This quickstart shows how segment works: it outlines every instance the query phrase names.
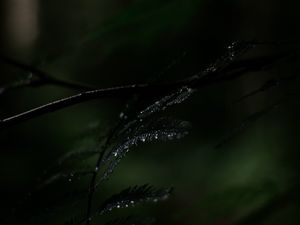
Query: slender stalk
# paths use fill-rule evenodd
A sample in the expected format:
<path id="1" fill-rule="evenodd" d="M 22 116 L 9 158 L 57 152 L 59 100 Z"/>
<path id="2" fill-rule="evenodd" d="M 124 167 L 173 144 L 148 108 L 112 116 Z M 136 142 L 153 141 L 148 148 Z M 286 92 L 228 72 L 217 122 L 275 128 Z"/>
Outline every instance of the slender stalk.
<path id="1" fill-rule="evenodd" d="M 57 100 L 52 102 L 35 108 L 13 116 L 0 120 L 0 128 L 1 128 L 21 122 L 52 112 L 74 105 L 84 102 L 90 101 L 96 99 L 107 97 L 124 97 L 129 96 L 136 93 L 152 93 L 154 94 L 158 92 L 165 91 L 165 88 L 167 88 L 167 85 L 156 85 L 141 84 L 137 85 L 131 85 L 104 89 L 100 89 L 89 91 L 83 92 L 72 96 Z"/>
<path id="2" fill-rule="evenodd" d="M 90 90 L 95 89 L 95 87 L 77 82 L 66 80 L 59 78 L 53 76 L 33 66 L 28 65 L 24 63 L 8 57 L 4 56 L 0 56 L 0 61 L 20 69 L 29 73 L 33 76 L 28 76 L 22 81 L 24 82 L 17 82 L 20 84 L 16 85 L 8 85 L 10 89 L 11 88 L 17 88 L 29 86 L 54 85 L 59 86 L 66 88 L 83 91 L 84 90 Z"/>
<path id="3" fill-rule="evenodd" d="M 249 72 L 258 71 L 267 66 L 271 65 L 288 56 L 285 54 L 283 55 L 257 58 L 253 60 L 244 60 L 240 62 L 235 62 L 236 56 L 232 58 L 230 57 L 225 64 L 213 64 L 213 70 L 209 69 L 202 72 L 196 75 L 191 76 L 185 79 L 162 84 L 136 84 L 117 87 L 98 89 L 85 91 L 78 94 L 57 100 L 52 102 L 32 109 L 10 117 L 0 120 L 0 129 L 12 125 L 31 119 L 78 104 L 97 99 L 112 97 L 117 97 L 121 98 L 130 96 L 134 94 L 138 94 L 152 96 L 162 93 L 167 93 L 180 87 L 184 86 L 188 86 L 192 88 L 198 88 L 220 82 L 229 81 Z M 54 83 L 66 86 L 74 87 L 77 85 L 68 84 L 63 81 L 50 78 L 51 82 Z M 43 78 L 44 74 L 39 73 Z"/>
<path id="4" fill-rule="evenodd" d="M 87 216 L 86 225 L 90 225 L 91 222 L 92 206 L 93 197 L 96 189 L 96 183 L 98 172 L 100 169 L 101 163 L 105 153 L 112 139 L 119 127 L 122 123 L 121 119 L 116 126 L 110 133 L 103 147 L 103 149 L 99 154 L 99 156 L 96 163 L 95 170 L 91 179 L 89 187 L 88 201 L 87 206 Z"/>

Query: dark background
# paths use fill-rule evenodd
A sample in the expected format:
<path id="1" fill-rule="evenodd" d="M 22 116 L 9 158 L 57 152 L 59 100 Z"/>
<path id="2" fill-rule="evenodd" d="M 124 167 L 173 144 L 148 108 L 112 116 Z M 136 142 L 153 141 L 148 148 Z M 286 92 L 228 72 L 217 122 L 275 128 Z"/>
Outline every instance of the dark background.
<path id="1" fill-rule="evenodd" d="M 167 81 L 183 78 L 199 72 L 224 53 L 231 42 L 238 40 L 278 41 L 293 42 L 299 41 L 299 1 L 247 0 L 212 1 L 208 0 L 104 0 L 100 1 L 90 0 L 39 1 L 35 0 L 1 0 L 1 53 L 37 67 L 57 77 L 78 81 L 100 87 L 106 87 L 145 82 L 158 78 Z M 170 109 L 167 113 L 191 122 L 193 127 L 189 136 L 182 140 L 168 143 L 150 144 L 136 148 L 120 165 L 109 182 L 100 194 L 102 197 L 132 185 L 150 183 L 156 186 L 175 186 L 175 192 L 170 200 L 159 205 L 139 208 L 133 212 L 157 215 L 159 224 L 289 224 L 294 225 L 299 224 L 299 202 L 294 187 L 298 183 L 299 143 L 299 105 L 297 95 L 290 97 L 282 104 L 253 123 L 243 132 L 220 148 L 213 148 L 219 141 L 249 115 L 265 108 L 297 89 L 300 82 L 296 79 L 260 93 L 239 103 L 232 104 L 239 97 L 259 87 L 271 77 L 283 77 L 296 74 L 299 70 L 297 63 L 283 63 L 267 71 L 251 73 L 233 81 L 201 89 L 186 102 Z M 37 185 L 45 170 L 51 167 L 59 157 L 69 150 L 92 144 L 94 138 L 83 138 L 91 127 L 100 126 L 99 133 L 105 132 L 118 118 L 126 99 L 102 99 L 78 105 L 25 122 L 0 131 L 0 179 L 1 219 L 5 223 L 15 216 L 11 210 Z M 36 88 L 28 88 L 11 91 L 0 95 L 0 118 L 4 118 L 51 101 L 77 93 L 78 92 L 52 86 Z M 22 213 L 35 215 L 34 224 L 61 224 L 69 213 L 38 214 L 39 204 L 21 208 Z M 24 72 L 5 63 L 0 63 L 0 86 L 18 80 Z M 247 54 L 253 56 L 298 49 L 298 44 L 283 46 L 261 46 Z M 53 198 L 63 189 L 53 189 L 40 197 L 41 201 Z M 65 191 L 74 184 L 61 185 Z M 245 219 L 252 215 L 259 220 Z"/>

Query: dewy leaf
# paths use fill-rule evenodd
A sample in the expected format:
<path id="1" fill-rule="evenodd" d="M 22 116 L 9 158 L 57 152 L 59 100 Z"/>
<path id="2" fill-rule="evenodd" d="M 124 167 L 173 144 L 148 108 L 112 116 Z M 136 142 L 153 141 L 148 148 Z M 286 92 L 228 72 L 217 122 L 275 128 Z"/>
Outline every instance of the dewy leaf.
<path id="1" fill-rule="evenodd" d="M 188 87 L 183 87 L 176 92 L 169 95 L 165 96 L 148 107 L 146 109 L 142 110 L 138 116 L 139 119 L 143 119 L 157 112 L 165 110 L 168 107 L 173 105 L 178 104 L 186 100 L 192 94 L 196 91 L 195 90 Z"/>
<path id="2" fill-rule="evenodd" d="M 155 219 L 153 218 L 136 217 L 130 216 L 130 217 L 118 219 L 116 219 L 112 221 L 107 222 L 105 225 L 151 225 L 155 223 Z"/>
<path id="3" fill-rule="evenodd" d="M 172 188 L 164 188 L 156 189 L 151 186 L 147 185 L 142 185 L 144 186 L 137 186 L 130 188 L 128 188 L 115 195 L 114 195 L 104 202 L 102 206 L 100 208 L 98 213 L 103 214 L 109 212 L 114 209 L 118 209 L 122 208 L 133 207 L 141 203 L 153 202 L 156 203 L 156 202 L 166 200 L 170 195 L 172 191 Z"/>
<path id="4" fill-rule="evenodd" d="M 122 158 L 124 158 L 129 151 L 131 147 L 135 146 L 141 143 L 149 142 L 154 141 L 164 141 L 178 139 L 182 138 L 188 134 L 188 130 L 190 126 L 189 122 L 166 118 L 162 118 L 144 125 L 142 125 L 134 129 L 131 134 L 125 138 L 122 142 L 112 149 L 104 159 L 104 163 L 108 163 L 107 167 L 104 173 L 101 178 L 101 181 L 107 179 L 114 170 L 117 165 L 118 165 Z"/>
<path id="5" fill-rule="evenodd" d="M 138 113 L 136 116 L 136 118 L 131 120 L 124 125 L 122 129 L 119 130 L 115 136 L 115 137 L 119 137 L 125 134 L 127 134 L 126 135 L 132 131 L 133 127 L 139 126 L 145 119 L 147 119 L 154 114 L 163 111 L 168 107 L 177 104 L 179 104 L 187 99 L 192 94 L 197 90 L 190 88 L 186 86 L 185 86 L 170 94 L 165 96 Z M 126 114 L 122 112 L 121 115 L 121 119 L 126 118 L 127 120 L 127 116 Z"/>
<path id="6" fill-rule="evenodd" d="M 253 46 L 253 44 L 249 42 L 233 42 L 232 44 L 227 47 L 227 51 L 225 55 L 220 58 L 215 62 L 212 64 L 204 71 L 198 76 L 203 77 L 209 76 L 213 73 L 216 73 L 214 74 L 218 76 L 213 78 L 215 79 L 222 74 L 219 72 L 221 72 L 229 66 L 237 59 Z"/>

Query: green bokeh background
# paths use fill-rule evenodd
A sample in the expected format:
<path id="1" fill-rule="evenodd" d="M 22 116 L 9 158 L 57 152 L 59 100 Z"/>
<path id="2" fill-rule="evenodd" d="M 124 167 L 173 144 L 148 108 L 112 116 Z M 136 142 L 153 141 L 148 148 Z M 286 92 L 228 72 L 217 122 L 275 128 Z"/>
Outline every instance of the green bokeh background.
<path id="1" fill-rule="evenodd" d="M 237 104 L 231 104 L 234 100 L 258 87 L 270 77 L 285 76 L 297 72 L 297 66 L 293 67 L 282 66 L 268 72 L 252 73 L 234 81 L 201 89 L 187 101 L 171 109 L 166 113 L 191 122 L 193 126 L 190 135 L 182 140 L 167 143 L 149 144 L 135 148 L 122 162 L 111 179 L 99 194 L 99 198 L 132 185 L 148 183 L 158 186 L 174 186 L 175 192 L 171 199 L 161 204 L 137 209 L 132 212 L 157 215 L 159 224 L 215 225 L 234 224 L 287 224 L 299 225 L 299 208 L 298 193 L 293 189 L 298 182 L 299 144 L 299 105 L 295 96 L 258 120 L 221 148 L 214 148 L 218 141 L 250 114 L 258 111 L 276 101 L 300 84 L 297 80 L 259 94 Z M 11 1 L 1 2 L 1 52 L 26 63 L 33 64 L 55 76 L 103 87 L 145 82 L 158 77 L 163 80 L 174 80 L 192 75 L 200 71 L 226 51 L 226 46 L 236 40 L 268 40 L 298 41 L 300 33 L 298 27 L 300 5 L 297 1 L 247 0 L 216 1 L 210 0 L 103 0 L 99 1 L 91 0 L 38 1 L 38 37 L 29 45 L 21 46 L 10 37 L 6 10 Z M 0 175 L 3 221 L 20 199 L 33 189 L 44 170 L 52 166 L 57 159 L 69 150 L 92 144 L 94 138 L 82 138 L 84 133 L 97 124 L 100 128 L 99 135 L 115 123 L 127 99 L 102 99 L 78 105 L 28 121 L 0 132 Z M 51 86 L 39 88 L 25 88 L 0 95 L 0 114 L 2 118 L 78 92 Z M 19 74 L 24 72 L 1 62 L 0 73 L 0 85 L 5 84 L 20 78 Z M 57 224 L 73 210 L 68 208 L 60 216 L 46 215 L 35 218 L 35 224 Z M 260 54 L 273 51 L 274 47 L 263 47 L 252 54 Z M 85 184 L 83 180 L 75 184 L 62 185 L 67 191 L 70 186 Z M 55 189 L 43 197 L 50 199 L 55 197 Z M 251 215 L 260 220 L 246 219 Z M 38 209 L 39 205 L 33 205 L 32 210 Z M 94 163 L 92 159 L 84 163 Z"/>

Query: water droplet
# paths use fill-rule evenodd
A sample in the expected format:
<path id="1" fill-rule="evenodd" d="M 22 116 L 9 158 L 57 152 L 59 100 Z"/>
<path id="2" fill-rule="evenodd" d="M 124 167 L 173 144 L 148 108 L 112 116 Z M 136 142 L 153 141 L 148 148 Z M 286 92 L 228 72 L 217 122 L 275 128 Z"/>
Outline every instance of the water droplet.
<path id="1" fill-rule="evenodd" d="M 119 116 L 121 118 L 125 117 L 124 116 L 124 113 L 122 111 Z"/>

